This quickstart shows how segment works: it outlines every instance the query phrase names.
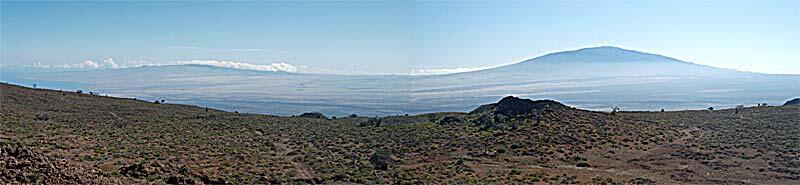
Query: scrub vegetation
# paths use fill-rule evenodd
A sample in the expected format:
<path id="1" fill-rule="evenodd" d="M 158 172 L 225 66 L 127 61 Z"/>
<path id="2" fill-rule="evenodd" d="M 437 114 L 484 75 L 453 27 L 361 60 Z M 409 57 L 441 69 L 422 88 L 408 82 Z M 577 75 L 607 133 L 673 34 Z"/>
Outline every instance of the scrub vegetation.
<path id="1" fill-rule="evenodd" d="M 800 178 L 800 105 L 746 107 L 733 109 L 650 112 L 599 112 L 576 109 L 551 100 L 531 100 L 507 97 L 494 104 L 483 105 L 468 113 L 451 112 L 381 117 L 362 117 L 355 115 L 329 118 L 319 113 L 310 113 L 303 116 L 276 116 L 228 112 L 200 107 L 51 90 L 35 89 L 6 84 L 0 85 L 0 182 L 61 184 L 100 183 L 237 184 L 309 184 L 332 183 L 385 184 L 630 184 L 799 184 Z"/>

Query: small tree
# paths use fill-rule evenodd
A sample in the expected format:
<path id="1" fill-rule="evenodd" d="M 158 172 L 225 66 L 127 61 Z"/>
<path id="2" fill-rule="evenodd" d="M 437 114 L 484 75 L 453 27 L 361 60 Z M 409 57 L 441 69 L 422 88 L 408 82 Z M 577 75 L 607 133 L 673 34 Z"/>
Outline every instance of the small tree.
<path id="1" fill-rule="evenodd" d="M 383 171 L 388 170 L 389 166 L 391 162 L 391 153 L 386 150 L 382 149 L 377 151 L 370 157 L 370 161 L 373 165 L 374 169 Z"/>

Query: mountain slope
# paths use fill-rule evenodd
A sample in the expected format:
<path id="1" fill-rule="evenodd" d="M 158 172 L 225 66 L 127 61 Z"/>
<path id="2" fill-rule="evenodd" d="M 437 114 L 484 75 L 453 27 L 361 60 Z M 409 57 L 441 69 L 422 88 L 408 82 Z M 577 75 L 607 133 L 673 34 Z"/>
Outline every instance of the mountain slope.
<path id="1" fill-rule="evenodd" d="M 507 95 L 554 99 L 579 107 L 597 110 L 608 110 L 615 106 L 626 110 L 695 109 L 712 106 L 732 107 L 738 104 L 753 104 L 759 102 L 766 102 L 772 104 L 780 103 L 782 99 L 800 94 L 800 75 L 775 75 L 744 72 L 695 64 L 660 55 L 652 54 L 612 47 L 598 47 L 553 53 L 514 64 L 486 70 L 445 75 L 430 76 L 418 79 L 415 93 L 419 97 L 487 97 L 497 98 Z"/>
<path id="2" fill-rule="evenodd" d="M 554 99 L 569 105 L 587 109 L 610 111 L 610 107 L 619 107 L 625 110 L 655 110 L 704 109 L 710 107 L 734 107 L 741 104 L 754 104 L 758 103 L 781 104 L 786 98 L 800 96 L 800 75 L 772 75 L 737 71 L 694 64 L 659 55 L 612 47 L 597 47 L 549 54 L 512 65 L 472 72 L 442 75 L 418 76 L 390 75 L 323 75 L 248 71 L 196 65 L 167 66 L 72 72 L 18 73 L 13 78 L 24 80 L 28 84 L 38 83 L 45 84 L 55 81 L 90 91 L 118 96 L 192 104 L 234 111 L 288 115 L 310 112 L 321 112 L 327 115 L 344 116 L 355 113 L 365 115 L 389 115 L 452 111 L 470 111 L 475 105 L 488 103 L 508 95 L 542 99 Z"/>
<path id="3" fill-rule="evenodd" d="M 703 76 L 708 77 L 734 75 L 746 76 L 756 74 L 726 69 L 715 68 L 691 63 L 660 55 L 647 53 L 608 46 L 588 48 L 553 53 L 505 66 L 489 69 L 451 75 L 458 77 L 465 77 L 482 76 L 485 80 L 498 79 L 506 80 L 543 79 L 573 79 L 582 78 L 655 76 Z"/>

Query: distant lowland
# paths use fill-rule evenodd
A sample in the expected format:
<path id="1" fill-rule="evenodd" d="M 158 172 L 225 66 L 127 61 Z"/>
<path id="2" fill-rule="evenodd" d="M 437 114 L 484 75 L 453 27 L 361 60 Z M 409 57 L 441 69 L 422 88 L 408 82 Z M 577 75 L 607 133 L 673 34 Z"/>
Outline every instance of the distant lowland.
<path id="1" fill-rule="evenodd" d="M 462 112 L 474 109 L 476 105 L 490 103 L 509 95 L 535 99 L 553 99 L 568 105 L 588 110 L 609 111 L 614 107 L 624 110 L 646 111 L 721 108 L 760 104 L 779 105 L 790 99 L 800 96 L 800 75 L 763 74 L 704 66 L 660 55 L 607 46 L 553 53 L 505 66 L 477 71 L 438 75 L 341 75 L 254 71 L 199 65 L 176 65 L 78 71 L 45 72 L 33 70 L 3 69 L 0 75 L 0 81 L 29 86 L 36 84 L 41 87 L 68 90 L 80 90 L 120 97 L 133 97 L 144 100 L 164 100 L 168 103 L 190 104 L 230 111 L 279 115 L 290 115 L 306 112 L 320 112 L 325 114 L 342 116 L 352 114 L 379 116 L 439 112 Z"/>

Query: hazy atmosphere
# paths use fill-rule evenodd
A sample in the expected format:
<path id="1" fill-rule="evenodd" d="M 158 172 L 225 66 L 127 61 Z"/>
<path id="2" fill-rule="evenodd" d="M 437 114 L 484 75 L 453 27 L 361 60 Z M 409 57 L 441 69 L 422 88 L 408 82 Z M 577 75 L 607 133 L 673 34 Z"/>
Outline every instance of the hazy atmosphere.
<path id="1" fill-rule="evenodd" d="M 2 63 L 3 67 L 24 66 L 44 68 L 116 68 L 149 65 L 189 63 L 209 64 L 254 69 L 310 73 L 357 74 L 433 74 L 459 72 L 495 67 L 518 62 L 553 52 L 608 45 L 660 54 L 703 65 L 763 73 L 798 74 L 800 51 L 800 2 L 793 0 L 780 1 L 547 1 L 476 1 L 455 3 L 420 1 L 326 2 L 148 2 L 37 2 L 3 1 L 0 7 L 2 11 Z"/>

